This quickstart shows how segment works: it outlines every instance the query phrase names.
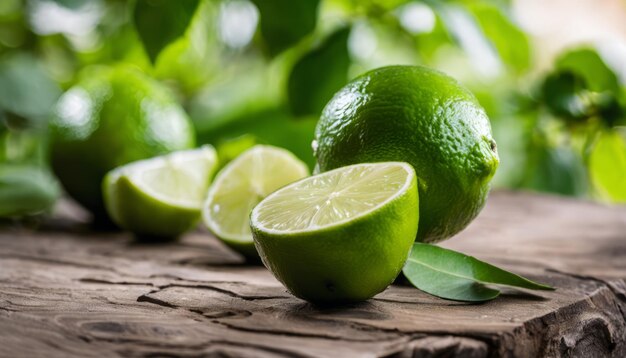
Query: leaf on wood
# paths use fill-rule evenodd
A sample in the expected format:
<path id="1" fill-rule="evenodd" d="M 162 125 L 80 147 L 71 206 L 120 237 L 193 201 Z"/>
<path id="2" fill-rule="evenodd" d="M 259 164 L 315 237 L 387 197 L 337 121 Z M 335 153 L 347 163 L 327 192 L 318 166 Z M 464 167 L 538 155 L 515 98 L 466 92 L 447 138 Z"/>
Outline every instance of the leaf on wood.
<path id="1" fill-rule="evenodd" d="M 133 22 L 145 49 L 152 63 L 155 63 L 159 54 L 165 47 L 184 34 L 199 4 L 199 0 L 137 0 L 133 12 Z"/>
<path id="2" fill-rule="evenodd" d="M 552 290 L 552 287 L 529 280 L 467 255 L 447 249 L 432 245 L 420 243 L 415 243 L 403 270 L 404 275 L 415 287 L 425 292 L 438 297 L 451 300 L 476 302 L 494 299 L 499 295 L 500 291 L 496 289 L 484 286 L 484 284 L 496 284 L 536 290 Z"/>

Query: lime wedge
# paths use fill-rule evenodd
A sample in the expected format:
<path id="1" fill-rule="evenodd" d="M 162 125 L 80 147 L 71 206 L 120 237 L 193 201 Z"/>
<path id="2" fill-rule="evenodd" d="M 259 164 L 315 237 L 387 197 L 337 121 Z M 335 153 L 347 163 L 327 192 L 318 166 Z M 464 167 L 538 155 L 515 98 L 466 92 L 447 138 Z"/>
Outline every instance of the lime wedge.
<path id="1" fill-rule="evenodd" d="M 231 247 L 251 259 L 258 258 L 253 241 L 249 223 L 249 216 L 253 207 L 269 194 L 281 187 L 304 177 L 308 176 L 308 167 L 290 152 L 284 149 L 263 145 L 256 145 L 243 153 L 223 168 L 217 175 L 209 191 L 208 197 L 203 209 L 203 219 L 209 230 Z"/>
<path id="2" fill-rule="evenodd" d="M 399 162 L 385 162 L 347 166 L 304 179 L 276 191 L 259 203 L 251 213 L 251 226 L 257 248 L 263 262 L 274 275 L 296 296 L 312 302 L 321 303 L 354 302 L 368 299 L 386 288 L 399 274 L 408 255 L 416 234 L 418 225 L 418 196 L 416 176 L 412 165 Z"/>
<path id="3" fill-rule="evenodd" d="M 104 199 L 108 213 L 116 224 L 143 237 L 165 238 L 176 237 L 193 227 L 200 217 L 201 209 L 213 174 L 217 165 L 217 156 L 213 147 L 207 145 L 198 149 L 175 152 L 167 155 L 134 162 L 115 169 L 107 174 L 103 182 Z"/>

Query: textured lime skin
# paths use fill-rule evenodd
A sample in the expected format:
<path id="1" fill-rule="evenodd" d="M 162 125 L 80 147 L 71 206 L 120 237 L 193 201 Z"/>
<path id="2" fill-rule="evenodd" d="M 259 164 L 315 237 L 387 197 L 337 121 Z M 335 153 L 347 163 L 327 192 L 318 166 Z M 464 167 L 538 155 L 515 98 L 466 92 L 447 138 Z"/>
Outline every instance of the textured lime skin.
<path id="1" fill-rule="evenodd" d="M 279 234 L 262 230 L 251 223 L 251 227 L 255 245 L 264 264 L 285 287 L 294 295 L 302 299 L 318 304 L 334 304 L 364 301 L 383 291 L 399 274 L 407 258 L 418 228 L 419 215 L 416 211 L 419 205 L 417 183 L 414 175 L 412 184 L 404 193 L 375 210 L 346 223 L 307 232 Z"/>
<path id="2" fill-rule="evenodd" d="M 420 224 L 416 240 L 424 242 L 435 242 L 448 238 L 462 230 L 473 220 L 483 207 L 490 189 L 489 182 L 497 168 L 499 161 L 488 118 L 475 97 L 454 79 L 438 71 L 418 66 L 391 66 L 370 71 L 352 81 L 337 93 L 325 108 L 316 129 L 313 145 L 318 170 L 323 171 L 355 163 L 387 161 L 404 161 L 413 165 L 417 173 L 420 199 Z"/>
<path id="3" fill-rule="evenodd" d="M 195 143 L 194 130 L 187 115 L 166 88 L 146 75 L 129 67 L 93 69 L 83 75 L 78 84 L 68 90 L 59 100 L 51 124 L 52 141 L 51 148 L 51 160 L 53 169 L 68 194 L 93 213 L 96 220 L 106 222 L 108 217 L 102 200 L 101 183 L 106 173 L 114 168 L 130 162 L 193 147 Z"/>
<path id="4" fill-rule="evenodd" d="M 151 240 L 161 240 L 174 239 L 195 226 L 200 219 L 201 208 L 184 207 L 162 202 L 146 194 L 124 175 L 120 175 L 118 171 L 114 170 L 105 176 L 103 184 L 104 201 L 114 223 L 123 228 L 132 232 L 138 237 Z"/>

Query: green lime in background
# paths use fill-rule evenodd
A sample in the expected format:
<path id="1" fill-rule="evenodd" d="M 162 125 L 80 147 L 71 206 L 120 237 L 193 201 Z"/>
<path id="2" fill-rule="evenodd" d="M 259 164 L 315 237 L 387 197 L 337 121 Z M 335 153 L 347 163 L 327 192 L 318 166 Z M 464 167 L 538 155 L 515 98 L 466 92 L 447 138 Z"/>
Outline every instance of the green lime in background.
<path id="1" fill-rule="evenodd" d="M 438 71 L 418 66 L 389 66 L 368 72 L 352 81 L 338 92 L 327 105 L 317 126 L 313 145 L 314 153 L 317 159 L 317 170 L 322 172 L 355 163 L 390 161 L 402 161 L 410 163 L 417 173 L 420 199 L 420 222 L 417 241 L 436 242 L 450 237 L 463 229 L 473 220 L 483 207 L 490 188 L 489 183 L 498 166 L 499 160 L 489 120 L 474 95 L 452 78 Z"/>
<path id="2" fill-rule="evenodd" d="M 192 148 L 195 143 L 194 130 L 186 114 L 168 90 L 163 85 L 131 67 L 99 67 L 90 69 L 83 74 L 77 84 L 69 89 L 58 101 L 51 124 L 51 160 L 53 169 L 68 194 L 93 213 L 95 221 L 106 223 L 108 218 L 102 200 L 101 185 L 104 175 L 109 171 L 124 164 L 178 150 Z"/>

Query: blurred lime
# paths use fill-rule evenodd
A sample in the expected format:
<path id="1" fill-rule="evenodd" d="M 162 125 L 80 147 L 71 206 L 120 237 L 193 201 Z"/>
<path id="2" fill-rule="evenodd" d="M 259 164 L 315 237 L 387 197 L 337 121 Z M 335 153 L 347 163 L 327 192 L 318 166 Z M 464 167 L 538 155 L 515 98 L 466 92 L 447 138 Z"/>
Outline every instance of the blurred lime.
<path id="1" fill-rule="evenodd" d="M 223 168 L 216 177 L 214 182 L 209 191 L 208 198 L 203 209 L 203 218 L 206 225 L 217 237 L 221 239 L 229 246 L 251 259 L 258 258 L 250 231 L 249 220 L 250 213 L 254 206 L 269 194 L 281 187 L 304 177 L 308 176 L 308 167 L 291 153 L 283 149 L 275 147 L 262 145 L 256 145 L 242 154 Z"/>
<path id="2" fill-rule="evenodd" d="M 55 116 L 51 122 L 52 134 L 51 158 L 54 171 L 69 194 L 94 214 L 97 221 L 106 221 L 106 215 L 102 201 L 101 184 L 104 175 L 110 170 L 124 164 L 177 150 L 191 148 L 194 144 L 194 131 L 185 112 L 178 104 L 167 89 L 146 75 L 129 67 L 93 69 L 83 74 L 77 85 L 69 89 L 60 99 L 57 105 Z"/>
<path id="3" fill-rule="evenodd" d="M 198 221 L 211 178 L 217 166 L 217 158 L 215 150 L 210 146 L 205 146 L 200 149 L 176 152 L 168 155 L 131 163 L 109 172 L 105 177 L 103 184 L 104 199 L 109 215 L 117 225 L 142 237 L 172 238 L 178 236 L 193 227 Z"/>
<path id="4" fill-rule="evenodd" d="M 365 300 L 384 290 L 397 276 L 406 260 L 418 228 L 419 208 L 416 176 L 411 164 L 396 162 L 351 165 L 307 178 L 287 186 L 271 194 L 254 208 L 251 215 L 251 225 L 254 239 L 263 262 L 273 273 L 294 295 L 309 301 L 321 303 L 352 302 Z"/>
<path id="5" fill-rule="evenodd" d="M 475 97 L 455 80 L 440 72 L 423 67 L 411 66 L 392 66 L 373 70 L 357 78 L 340 90 L 327 105 L 317 126 L 313 146 L 319 170 L 323 171 L 355 163 L 390 161 L 404 161 L 412 164 L 417 173 L 420 199 L 420 224 L 417 241 L 434 242 L 448 238 L 466 227 L 483 207 L 490 187 L 489 183 L 497 168 L 499 161 L 488 118 Z"/>

